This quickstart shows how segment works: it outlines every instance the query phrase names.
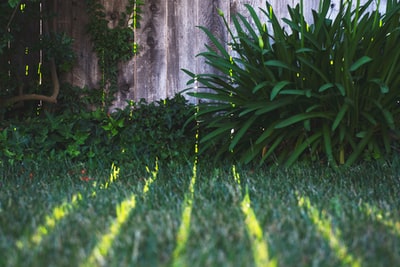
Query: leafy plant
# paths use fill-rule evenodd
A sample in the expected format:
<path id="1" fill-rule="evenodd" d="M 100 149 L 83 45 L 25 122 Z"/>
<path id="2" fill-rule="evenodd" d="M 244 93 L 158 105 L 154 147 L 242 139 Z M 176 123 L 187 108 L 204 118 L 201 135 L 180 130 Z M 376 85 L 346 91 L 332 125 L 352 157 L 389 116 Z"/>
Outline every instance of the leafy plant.
<path id="1" fill-rule="evenodd" d="M 196 117 L 206 134 L 202 138 L 202 152 L 219 145 L 217 157 L 232 156 L 246 163 L 255 160 L 273 162 L 289 166 L 299 159 L 318 160 L 326 161 L 333 165 L 340 164 L 350 165 L 363 158 L 382 159 L 393 152 L 392 144 L 396 141 L 391 136 L 398 136 L 400 85 L 400 26 L 400 3 L 396 0 L 387 1 L 386 14 L 380 14 L 378 10 L 368 13 L 368 9 L 376 1 L 370 0 L 363 5 L 357 0 L 356 7 L 352 8 L 353 1 L 340 1 L 339 12 L 335 18 L 329 19 L 331 2 L 327 0 L 321 2 L 318 12 L 313 10 L 313 22 L 308 26 L 302 9 L 303 1 L 294 8 L 288 7 L 290 18 L 282 19 L 286 25 L 282 26 L 269 3 L 261 10 L 265 17 L 264 23 L 250 5 L 245 5 L 251 16 L 251 22 L 242 13 L 232 17 L 233 27 L 230 27 L 224 15 L 220 12 L 231 38 L 231 43 L 225 44 L 204 27 L 200 27 L 212 42 L 205 52 L 198 54 L 218 72 L 213 73 L 197 74 L 184 70 L 192 79 L 188 83 L 199 83 L 199 90 L 189 94 L 207 100 L 201 103 Z"/>
<path id="2" fill-rule="evenodd" d="M 111 28 L 108 25 L 109 21 L 106 17 L 105 7 L 97 0 L 87 0 L 87 9 L 89 17 L 88 31 L 93 42 L 93 48 L 99 59 L 98 61 L 103 77 L 101 84 L 104 94 L 103 104 L 108 107 L 113 100 L 113 96 L 117 89 L 118 69 L 118 63 L 129 60 L 137 52 L 137 44 L 135 43 L 134 30 L 140 26 L 139 22 L 141 10 L 142 1 L 138 0 L 129 0 L 126 6 L 126 10 L 120 14 L 113 14 L 115 19 L 119 18 L 115 27 Z"/>
<path id="3" fill-rule="evenodd" d="M 194 134 L 189 126 L 185 129 L 184 125 L 193 112 L 193 106 L 188 103 L 182 95 L 177 95 L 173 98 L 149 104 L 143 100 L 137 103 L 131 101 L 126 108 L 110 114 L 100 109 L 91 112 L 84 109 L 74 108 L 70 110 L 64 109 L 60 112 L 51 113 L 46 111 L 39 116 L 35 116 L 18 120 L 0 121 L 0 164 L 12 165 L 32 162 L 36 162 L 38 158 L 48 161 L 59 160 L 65 160 L 77 162 L 99 162 L 109 164 L 113 162 L 130 162 L 133 158 L 145 161 L 152 158 L 169 159 L 174 160 L 183 159 L 192 152 L 194 141 Z"/>

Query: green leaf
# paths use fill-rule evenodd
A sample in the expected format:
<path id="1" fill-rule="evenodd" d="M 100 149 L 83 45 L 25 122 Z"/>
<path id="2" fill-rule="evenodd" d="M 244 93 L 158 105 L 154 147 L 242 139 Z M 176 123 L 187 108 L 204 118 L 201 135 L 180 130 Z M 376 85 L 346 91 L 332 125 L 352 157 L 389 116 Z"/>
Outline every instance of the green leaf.
<path id="1" fill-rule="evenodd" d="M 221 53 L 225 58 L 229 58 L 230 57 L 224 46 L 220 43 L 217 39 L 207 28 L 202 26 L 197 26 L 202 30 L 203 30 L 208 37 L 215 46 Z"/>
<path id="2" fill-rule="evenodd" d="M 332 125 L 331 131 L 335 131 L 338 126 L 342 120 L 347 111 L 349 107 L 349 104 L 345 103 L 340 109 Z"/>
<path id="3" fill-rule="evenodd" d="M 286 168 L 287 167 L 290 167 L 300 156 L 308 147 L 312 145 L 313 141 L 314 142 L 321 137 L 322 133 L 320 132 L 318 132 L 316 133 L 302 142 L 301 144 L 297 146 L 293 152 L 285 163 Z"/>
<path id="4" fill-rule="evenodd" d="M 261 162 L 265 161 L 273 152 L 274 154 L 275 149 L 284 142 L 285 136 L 283 135 L 279 135 L 274 141 L 270 147 L 269 145 L 267 152 L 263 157 Z"/>
<path id="5" fill-rule="evenodd" d="M 316 113 L 303 113 L 295 115 L 292 116 L 278 123 L 275 127 L 275 129 L 283 128 L 299 122 L 302 121 L 310 119 L 321 118 L 325 118 L 329 119 L 330 117 L 325 113 L 320 112 Z"/>
<path id="6" fill-rule="evenodd" d="M 324 123 L 322 128 L 323 134 L 324 144 L 325 148 L 325 152 L 327 156 L 329 163 L 336 165 L 333 154 L 333 149 L 332 144 L 331 133 L 329 130 L 328 124 L 326 123 Z"/>
<path id="7" fill-rule="evenodd" d="M 319 88 L 318 92 L 323 92 L 330 88 L 334 87 L 334 84 L 332 83 L 327 83 L 323 85 Z"/>
<path id="8" fill-rule="evenodd" d="M 200 142 L 203 143 L 213 139 L 215 139 L 215 137 L 222 134 L 226 134 L 226 138 L 229 138 L 229 134 L 234 127 L 236 125 L 232 123 L 230 124 L 228 124 L 223 127 L 221 127 L 211 132 L 202 138 Z"/>
<path id="9" fill-rule="evenodd" d="M 8 0 L 8 3 L 11 8 L 14 8 L 19 4 L 20 0 Z"/>
<path id="10" fill-rule="evenodd" d="M 263 64 L 266 66 L 274 67 L 283 68 L 290 70 L 291 70 L 290 66 L 289 66 L 285 63 L 279 60 L 271 60 L 267 61 Z"/>
<path id="11" fill-rule="evenodd" d="M 387 109 L 383 109 L 382 111 L 385 119 L 388 124 L 389 128 L 393 130 L 395 129 L 394 117 L 393 116 L 391 112 Z"/>
<path id="12" fill-rule="evenodd" d="M 237 144 L 243 136 L 248 130 L 252 125 L 254 122 L 258 117 L 256 116 L 252 116 L 251 118 L 246 121 L 246 123 L 241 126 L 239 131 L 235 134 L 234 133 L 234 138 L 233 138 L 229 147 L 229 150 L 233 150 Z"/>
<path id="13" fill-rule="evenodd" d="M 350 71 L 354 71 L 361 67 L 363 65 L 373 60 L 371 59 L 373 58 L 371 58 L 367 56 L 363 56 L 354 63 L 352 65 L 350 68 Z"/>
<path id="14" fill-rule="evenodd" d="M 284 107 L 290 105 L 293 101 L 293 100 L 289 98 L 284 98 L 286 99 L 282 99 L 276 100 L 272 102 L 265 101 L 265 107 L 261 108 L 254 113 L 257 115 L 259 115 L 264 114 L 269 112 L 274 111 L 282 107 Z"/>
<path id="15" fill-rule="evenodd" d="M 380 87 L 380 90 L 382 94 L 386 94 L 389 93 L 389 87 L 380 79 L 371 79 L 370 81 L 376 84 Z"/>
<path id="16" fill-rule="evenodd" d="M 355 149 L 352 154 L 351 153 L 345 164 L 347 166 L 349 166 L 353 164 L 360 156 L 364 150 L 364 149 L 370 140 L 372 136 L 373 132 L 374 129 L 372 128 L 366 132 L 362 140 L 360 141 Z"/>
<path id="17" fill-rule="evenodd" d="M 286 81 L 281 81 L 277 83 L 273 88 L 271 92 L 270 99 L 271 101 L 275 99 L 275 98 L 279 93 L 281 89 L 282 89 L 287 85 L 291 83 L 292 82 Z"/>
<path id="18" fill-rule="evenodd" d="M 259 90 L 267 86 L 272 82 L 269 81 L 264 81 L 258 84 L 257 84 L 252 90 L 253 95 L 255 93 Z"/>
<path id="19" fill-rule="evenodd" d="M 335 83 L 335 85 L 339 90 L 342 96 L 345 96 L 346 94 L 344 86 L 340 83 Z"/>

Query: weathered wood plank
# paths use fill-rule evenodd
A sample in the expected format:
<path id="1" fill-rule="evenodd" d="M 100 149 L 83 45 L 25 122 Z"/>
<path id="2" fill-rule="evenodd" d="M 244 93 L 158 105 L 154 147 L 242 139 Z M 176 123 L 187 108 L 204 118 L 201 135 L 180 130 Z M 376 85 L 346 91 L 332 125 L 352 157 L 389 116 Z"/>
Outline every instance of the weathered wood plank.
<path id="1" fill-rule="evenodd" d="M 166 56 L 167 52 L 166 49 L 167 45 L 166 36 L 167 31 L 166 28 L 166 1 L 162 0 L 150 0 L 144 2 L 141 27 L 138 31 L 137 40 L 141 48 L 139 54 L 135 58 L 135 72 L 134 77 L 135 85 L 134 98 L 137 99 L 145 98 L 149 101 L 157 100 L 161 94 L 166 88 Z"/>
<path id="2" fill-rule="evenodd" d="M 218 14 L 217 8 L 222 9 L 229 24 L 233 22 L 229 19 L 238 12 L 252 19 L 243 4 L 252 5 L 263 21 L 269 26 L 268 20 L 259 8 L 266 9 L 265 0 L 162 0 L 146 0 L 142 10 L 141 28 L 136 29 L 136 41 L 140 46 L 139 54 L 130 61 L 120 64 L 120 73 L 118 81 L 119 91 L 116 96 L 115 106 L 124 107 L 126 99 L 138 100 L 142 98 L 151 101 L 172 96 L 176 93 L 186 88 L 186 83 L 189 78 L 181 69 L 187 69 L 195 73 L 214 72 L 197 54 L 205 50 L 205 44 L 210 45 L 210 41 L 202 31 L 195 27 L 200 25 L 208 28 L 226 44 L 230 41 L 222 19 Z M 101 76 L 99 72 L 96 55 L 92 51 L 92 45 L 84 27 L 87 22 L 84 1 L 75 0 L 69 1 L 56 0 L 57 8 L 62 16 L 57 23 L 59 29 L 70 32 L 75 41 L 74 48 L 78 56 L 77 63 L 72 72 L 71 82 L 76 85 L 81 86 L 97 87 Z M 110 28 L 114 27 L 117 19 L 110 19 L 124 10 L 127 0 L 118 0 L 112 1 L 102 0 L 110 20 Z M 275 14 L 278 18 L 288 17 L 287 5 L 293 6 L 301 0 L 270 0 Z M 319 10 L 320 0 L 303 0 L 307 23 L 312 23 L 311 9 Z M 334 16 L 340 0 L 332 0 L 332 16 Z M 384 11 L 385 0 L 382 0 L 381 10 Z M 69 8 L 72 12 L 63 12 Z M 73 20 L 68 22 L 68 17 Z"/>

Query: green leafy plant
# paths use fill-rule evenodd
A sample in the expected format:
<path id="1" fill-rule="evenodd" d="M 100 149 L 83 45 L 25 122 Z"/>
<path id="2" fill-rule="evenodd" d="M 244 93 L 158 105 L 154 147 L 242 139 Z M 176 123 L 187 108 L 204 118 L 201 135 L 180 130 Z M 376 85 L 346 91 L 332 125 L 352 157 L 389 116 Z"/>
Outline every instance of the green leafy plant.
<path id="1" fill-rule="evenodd" d="M 104 92 L 103 103 L 108 107 L 112 102 L 114 93 L 117 91 L 118 87 L 117 81 L 118 77 L 118 63 L 131 59 L 137 51 L 137 44 L 134 37 L 134 30 L 140 26 L 139 22 L 140 18 L 141 8 L 143 4 L 141 0 L 129 0 L 124 12 L 120 14 L 112 14 L 113 19 L 118 19 L 115 27 L 111 28 L 107 25 L 109 24 L 104 7 L 99 0 L 87 0 L 87 9 L 89 17 L 88 31 L 93 42 L 93 47 L 100 61 L 98 61 L 103 77 L 101 83 L 102 88 Z"/>
<path id="2" fill-rule="evenodd" d="M 281 25 L 270 4 L 266 2 L 266 8 L 261 10 L 265 17 L 264 23 L 250 5 L 246 5 L 251 17 L 251 22 L 242 13 L 232 17 L 233 28 L 229 26 L 224 15 L 220 12 L 231 38 L 231 43 L 227 44 L 221 41 L 206 28 L 200 27 L 210 39 L 213 45 L 206 47 L 207 51 L 200 54 L 217 72 L 213 73 L 197 74 L 184 70 L 192 78 L 189 83 L 199 83 L 198 91 L 189 94 L 207 100 L 202 102 L 196 115 L 204 132 L 201 148 L 203 152 L 218 144 L 218 156 L 232 156 L 246 163 L 256 160 L 274 162 L 288 166 L 303 158 L 327 162 L 333 165 L 341 164 L 350 165 L 361 159 L 382 159 L 393 152 L 393 143 L 398 133 L 400 86 L 400 26 L 400 3 L 396 0 L 388 0 L 386 14 L 380 14 L 378 10 L 368 13 L 367 9 L 376 2 L 371 0 L 362 5 L 356 0 L 356 8 L 352 8 L 353 1 L 340 1 L 339 12 L 335 18 L 329 18 L 331 2 L 326 0 L 321 3 L 318 11 L 312 11 L 313 20 L 311 25 L 307 25 L 302 8 L 302 1 L 294 8 L 288 7 L 290 18 L 284 18 L 285 27 Z"/>
<path id="3" fill-rule="evenodd" d="M 186 99 L 181 95 L 177 95 L 173 98 L 169 98 L 152 103 L 142 100 L 138 102 L 130 101 L 128 106 L 124 109 L 109 113 L 99 109 L 90 112 L 86 109 L 73 108 L 51 113 L 46 111 L 39 116 L 25 117 L 21 120 L 0 121 L 0 164 L 14 165 L 23 163 L 36 162 L 38 158 L 49 161 L 58 160 L 65 160 L 77 162 L 101 162 L 105 164 L 129 162 L 133 159 L 147 161 L 155 158 L 175 160 L 183 159 L 193 153 L 194 139 L 194 134 L 189 126 L 185 128 L 184 124 L 193 113 L 193 105 L 188 104 Z"/>

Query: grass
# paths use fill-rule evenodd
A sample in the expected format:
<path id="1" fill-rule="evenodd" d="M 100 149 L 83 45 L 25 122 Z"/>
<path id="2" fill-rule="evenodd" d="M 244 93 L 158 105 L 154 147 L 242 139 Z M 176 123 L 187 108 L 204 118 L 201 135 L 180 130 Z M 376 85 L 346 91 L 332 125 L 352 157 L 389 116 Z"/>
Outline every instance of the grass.
<path id="1" fill-rule="evenodd" d="M 61 164 L 47 163 L 30 166 L 29 170 L 15 167 L 3 170 L 0 179 L 0 266 L 375 266 L 400 266 L 400 177 L 397 170 L 391 167 L 361 166 L 335 171 L 330 169 L 299 165 L 289 169 L 252 169 L 248 167 L 209 164 L 202 160 L 195 164 L 188 162 L 184 164 L 155 162 L 145 165 L 133 162 L 126 166 L 106 166 L 88 171 L 85 165 L 65 162 Z"/>

